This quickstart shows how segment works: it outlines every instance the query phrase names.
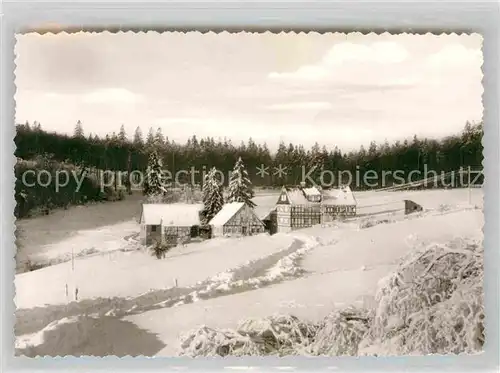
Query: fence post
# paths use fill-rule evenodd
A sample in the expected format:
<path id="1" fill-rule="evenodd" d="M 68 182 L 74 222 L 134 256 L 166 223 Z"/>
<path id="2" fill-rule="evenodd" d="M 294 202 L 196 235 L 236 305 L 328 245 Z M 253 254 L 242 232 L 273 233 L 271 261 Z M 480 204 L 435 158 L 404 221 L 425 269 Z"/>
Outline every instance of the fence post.
<path id="1" fill-rule="evenodd" d="M 468 200 L 470 206 L 471 203 L 471 185 L 470 170 L 470 166 L 468 166 Z"/>

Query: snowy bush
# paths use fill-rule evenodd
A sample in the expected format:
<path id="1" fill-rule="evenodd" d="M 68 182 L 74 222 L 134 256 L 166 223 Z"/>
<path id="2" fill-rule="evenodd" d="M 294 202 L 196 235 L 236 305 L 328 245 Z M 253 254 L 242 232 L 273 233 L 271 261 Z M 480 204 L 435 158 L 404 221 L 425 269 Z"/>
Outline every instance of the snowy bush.
<path id="1" fill-rule="evenodd" d="M 381 220 L 373 219 L 368 219 L 361 221 L 359 224 L 359 229 L 364 229 L 373 227 L 380 224 L 387 224 L 394 223 L 394 220 L 386 219 L 379 219 Z"/>
<path id="2" fill-rule="evenodd" d="M 235 331 L 231 330 L 216 330 L 204 326 L 189 333 L 181 339 L 181 355 L 194 356 L 257 356 L 276 355 L 281 356 L 293 354 L 300 354 L 311 342 L 316 330 L 316 326 L 301 322 L 298 318 L 288 315 L 276 315 L 262 319 L 249 319 L 242 322 Z"/>
<path id="3" fill-rule="evenodd" d="M 245 337 L 235 331 L 229 330 L 218 330 L 204 326 L 190 332 L 181 340 L 181 355 L 192 357 L 201 356 L 211 357 L 216 356 L 236 356 L 261 355 L 261 351 L 258 345 L 248 337 Z"/>
<path id="4" fill-rule="evenodd" d="M 237 331 L 241 334 L 250 338 L 263 346 L 266 355 L 275 354 L 282 356 L 286 355 L 301 354 L 304 349 L 311 343 L 318 326 L 301 321 L 297 317 L 290 315 L 276 315 L 262 319 L 248 319 L 244 321 L 238 326 Z"/>
<path id="5" fill-rule="evenodd" d="M 293 316 L 280 315 L 261 319 L 249 319 L 244 321 L 233 331 L 219 331 L 205 327 L 191 332 L 181 342 L 182 354 L 191 356 L 262 355 L 324 355 L 328 356 L 351 355 L 406 355 L 476 353 L 482 350 L 484 343 L 483 249 L 480 243 L 475 241 L 456 240 L 443 245 L 434 244 L 424 248 L 416 249 L 403 259 L 396 271 L 381 281 L 373 303 L 365 305 L 361 308 L 349 308 L 333 312 L 318 325 L 302 321 Z"/>
<path id="6" fill-rule="evenodd" d="M 154 256 L 156 256 L 157 259 L 161 259 L 165 258 L 166 254 L 170 249 L 171 247 L 161 243 L 157 242 L 156 242 L 151 246 L 151 250 Z"/>
<path id="7" fill-rule="evenodd" d="M 307 350 L 308 354 L 316 356 L 322 355 L 327 356 L 340 356 L 345 355 L 350 356 L 354 356 L 358 355 L 358 346 L 368 330 L 370 324 L 369 311 L 364 309 L 348 308 L 347 309 L 336 311 L 327 316 L 320 325 L 312 343 Z"/>
<path id="8" fill-rule="evenodd" d="M 376 295 L 377 306 L 372 312 L 373 320 L 366 338 L 361 342 L 360 353 L 383 355 L 469 353 L 480 351 L 484 342 L 483 327 L 484 310 L 483 299 L 483 249 L 478 243 L 460 240 L 444 245 L 432 245 L 424 249 L 413 252 L 406 258 L 395 272 L 383 280 Z"/>

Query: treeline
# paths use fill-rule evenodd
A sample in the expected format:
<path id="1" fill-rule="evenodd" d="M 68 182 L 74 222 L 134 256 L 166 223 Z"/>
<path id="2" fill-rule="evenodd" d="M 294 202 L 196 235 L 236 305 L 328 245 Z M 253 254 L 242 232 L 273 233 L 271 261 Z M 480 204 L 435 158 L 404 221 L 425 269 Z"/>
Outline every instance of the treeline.
<path id="1" fill-rule="evenodd" d="M 281 143 L 276 151 L 271 152 L 266 144 L 257 144 L 252 139 L 237 145 L 228 140 L 216 140 L 211 137 L 198 139 L 195 135 L 182 144 L 169 140 L 159 129 L 155 132 L 151 129 L 144 140 L 139 127 L 131 139 L 126 135 L 123 125 L 119 132 L 100 138 L 96 135 L 85 136 L 82 123 L 78 122 L 73 136 L 44 131 L 38 123 L 18 125 L 16 139 L 16 156 L 23 159 L 30 159 L 41 154 L 50 154 L 53 160 L 70 163 L 83 168 L 96 168 L 104 170 L 125 171 L 145 171 L 150 151 L 155 148 L 162 159 L 163 167 L 173 173 L 182 170 L 188 171 L 193 168 L 199 172 L 196 181 L 201 182 L 202 178 L 201 171 L 215 167 L 225 174 L 231 170 L 238 158 L 242 158 L 249 172 L 249 176 L 254 186 L 279 186 L 285 184 L 296 184 L 301 181 L 304 172 L 313 178 L 317 178 L 322 169 L 331 171 L 335 174 L 339 171 L 349 171 L 353 176 L 356 172 L 362 175 L 368 171 L 382 172 L 399 170 L 407 174 L 412 171 L 424 169 L 445 172 L 470 167 L 477 169 L 481 167 L 483 127 L 482 123 L 466 123 L 461 133 L 440 140 L 414 137 L 410 140 L 398 141 L 391 144 L 386 141 L 380 144 L 373 142 L 354 151 L 344 152 L 338 148 L 329 149 L 317 143 L 307 150 L 303 145 Z M 274 167 L 286 167 L 286 175 L 274 175 Z M 257 173 L 257 168 L 263 165 L 268 168 L 264 176 Z M 390 175 L 386 181 L 386 186 L 391 183 Z M 338 184 L 346 180 L 335 180 Z M 314 167 L 315 172 L 309 172 Z"/>
<path id="2" fill-rule="evenodd" d="M 15 186 L 15 195 L 16 205 L 13 213 L 18 218 L 49 214 L 51 210 L 58 208 L 67 208 L 72 205 L 82 205 L 90 202 L 115 201 L 125 198 L 125 190 L 116 190 L 112 187 L 101 187 L 99 180 L 93 175 L 85 174 L 73 165 L 51 159 L 49 155 L 43 154 L 35 157 L 30 161 L 18 159 L 14 168 L 16 181 Z"/>

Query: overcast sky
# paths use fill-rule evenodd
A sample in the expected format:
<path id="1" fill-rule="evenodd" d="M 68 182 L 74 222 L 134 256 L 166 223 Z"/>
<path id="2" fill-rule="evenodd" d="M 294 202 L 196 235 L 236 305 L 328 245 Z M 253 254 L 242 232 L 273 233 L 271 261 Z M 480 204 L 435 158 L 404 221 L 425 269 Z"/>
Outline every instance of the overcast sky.
<path id="1" fill-rule="evenodd" d="M 150 126 L 161 127 L 164 135 L 181 143 L 194 134 L 198 137 L 227 137 L 236 142 L 252 137 L 257 142 L 266 142 L 274 149 L 280 140 L 309 146 L 316 142 L 331 147 L 336 145 L 345 150 L 374 141 L 402 139 L 415 133 L 422 136 L 440 137 L 459 132 L 467 121 L 479 121 L 482 117 L 482 56 L 480 35 L 426 35 L 298 34 L 266 34 L 130 33 L 93 33 L 45 35 L 30 34 L 18 36 L 16 80 L 16 123 L 39 121 L 44 129 L 72 134 L 76 120 L 82 120 L 85 132 L 101 135 L 119 130 L 122 123 L 130 137 L 139 125 L 145 136 Z"/>

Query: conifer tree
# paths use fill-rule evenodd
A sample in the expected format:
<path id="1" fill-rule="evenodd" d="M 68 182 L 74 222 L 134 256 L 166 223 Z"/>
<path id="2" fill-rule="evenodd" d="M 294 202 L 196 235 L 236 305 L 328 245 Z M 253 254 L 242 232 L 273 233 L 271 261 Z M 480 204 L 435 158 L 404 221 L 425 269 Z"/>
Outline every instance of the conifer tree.
<path id="1" fill-rule="evenodd" d="M 83 126 L 80 120 L 78 120 L 74 130 L 74 137 L 76 137 L 83 138 L 84 136 Z"/>
<path id="2" fill-rule="evenodd" d="M 156 197 L 160 198 L 166 194 L 166 190 L 164 184 L 164 177 L 162 171 L 162 162 L 157 153 L 154 149 L 149 155 L 148 164 L 144 180 L 143 189 L 143 194 L 150 197 Z"/>
<path id="3" fill-rule="evenodd" d="M 162 131 L 160 127 L 158 127 L 156 133 L 154 137 L 154 143 L 156 146 L 160 146 L 164 145 L 165 141 Z"/>
<path id="4" fill-rule="evenodd" d="M 140 128 L 141 127 L 137 127 L 135 131 L 133 143 L 138 146 L 142 146 L 143 145 L 143 141 L 142 132 Z"/>
<path id="5" fill-rule="evenodd" d="M 203 189 L 203 202 L 204 206 L 202 212 L 202 224 L 208 224 L 212 219 L 222 208 L 224 203 L 223 196 L 223 190 L 222 185 L 217 179 L 216 174 L 217 170 L 214 166 L 205 176 L 204 180 Z"/>
<path id="6" fill-rule="evenodd" d="M 127 139 L 126 134 L 126 133 L 123 123 L 120 128 L 119 134 L 118 135 L 118 139 L 121 143 L 125 143 Z"/>
<path id="7" fill-rule="evenodd" d="M 146 146 L 149 147 L 153 146 L 155 141 L 155 138 L 154 133 L 152 128 L 150 127 L 146 140 Z"/>
<path id="8" fill-rule="evenodd" d="M 229 185 L 228 202 L 243 202 L 252 208 L 256 206 L 252 199 L 254 197 L 254 193 L 252 188 L 252 184 L 249 178 L 241 157 L 240 156 L 235 164 L 230 178 Z"/>

